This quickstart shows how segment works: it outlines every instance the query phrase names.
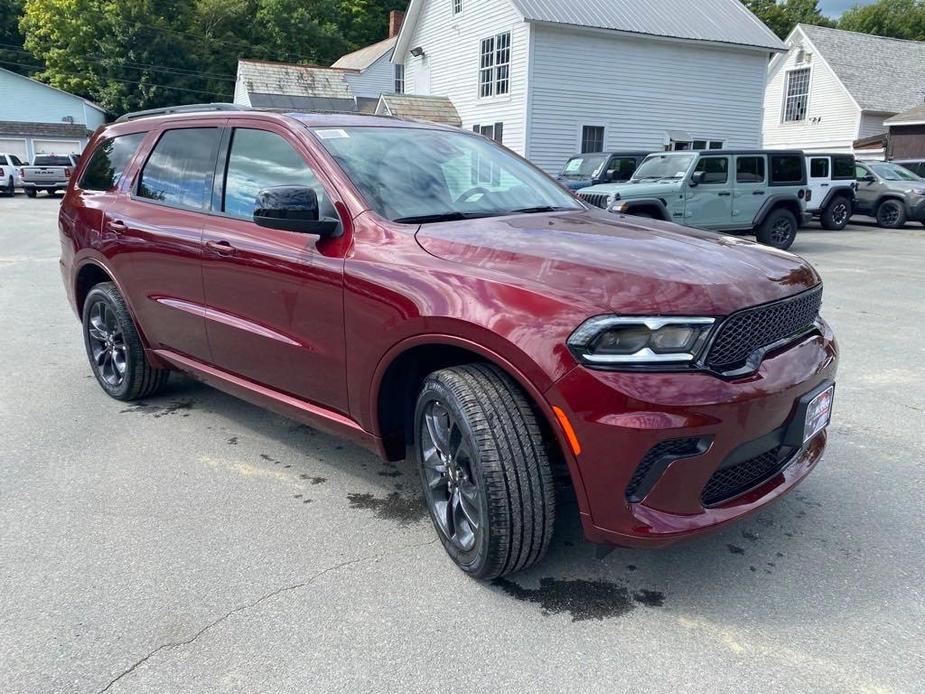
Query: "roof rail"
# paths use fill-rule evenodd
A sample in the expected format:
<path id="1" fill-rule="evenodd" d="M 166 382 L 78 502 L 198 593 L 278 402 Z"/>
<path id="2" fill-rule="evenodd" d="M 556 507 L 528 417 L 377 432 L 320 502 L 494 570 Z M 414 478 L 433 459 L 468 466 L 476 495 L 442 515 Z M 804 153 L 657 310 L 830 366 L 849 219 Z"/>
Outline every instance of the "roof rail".
<path id="1" fill-rule="evenodd" d="M 254 110 L 250 107 L 231 103 L 210 103 L 206 104 L 192 104 L 159 108 L 145 110 L 127 113 L 119 117 L 115 122 L 124 122 L 141 118 L 180 113 L 188 113 L 218 111 L 245 111 Z"/>

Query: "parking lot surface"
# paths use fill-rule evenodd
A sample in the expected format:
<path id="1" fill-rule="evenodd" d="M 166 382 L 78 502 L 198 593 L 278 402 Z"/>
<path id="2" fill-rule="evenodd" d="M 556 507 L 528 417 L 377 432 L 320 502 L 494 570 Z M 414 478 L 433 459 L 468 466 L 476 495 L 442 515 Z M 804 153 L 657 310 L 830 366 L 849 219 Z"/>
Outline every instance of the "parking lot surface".
<path id="1" fill-rule="evenodd" d="M 840 232 L 803 230 L 792 250 L 814 261 L 826 283 L 823 313 L 834 326 L 843 350 L 828 452 L 816 471 L 790 495 L 751 519 L 703 539 L 659 551 L 617 550 L 601 559 L 582 538 L 575 507 L 564 508 L 548 558 L 534 569 L 490 586 L 469 580 L 446 559 L 417 495 L 417 474 L 405 463 L 392 466 L 357 448 L 178 376 L 165 394 L 133 405 L 110 400 L 90 376 L 78 323 L 67 304 L 58 269 L 57 199 L 19 197 L 0 200 L 0 607 L 0 692 L 212 692 L 381 691 L 922 692 L 925 681 L 925 472 L 925 226 L 887 232 L 862 222 Z"/>

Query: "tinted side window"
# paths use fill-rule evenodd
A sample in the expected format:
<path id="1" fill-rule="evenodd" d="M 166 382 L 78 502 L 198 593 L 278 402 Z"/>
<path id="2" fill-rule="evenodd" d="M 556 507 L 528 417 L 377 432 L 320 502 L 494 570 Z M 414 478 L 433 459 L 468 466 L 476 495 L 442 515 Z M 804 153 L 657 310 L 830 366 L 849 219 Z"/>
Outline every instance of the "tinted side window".
<path id="1" fill-rule="evenodd" d="M 872 175 L 870 171 L 864 167 L 856 164 L 855 169 L 855 176 L 858 181 L 868 176 Z"/>
<path id="2" fill-rule="evenodd" d="M 829 178 L 829 162 L 827 158 L 812 158 L 810 166 L 810 176 L 813 178 Z"/>
<path id="3" fill-rule="evenodd" d="M 12 155 L 7 155 L 9 161 L 11 165 L 16 166 L 22 166 L 23 162 L 16 156 L 11 154 Z"/>
<path id="4" fill-rule="evenodd" d="M 337 217 L 325 194 L 323 188 L 315 175 L 303 159 L 287 141 L 275 133 L 251 129 L 236 129 L 233 135 L 227 167 L 222 211 L 230 215 L 246 219 L 252 219 L 258 193 L 263 189 L 278 186 L 308 186 L 314 189 L 318 197 L 320 216 Z"/>
<path id="5" fill-rule="evenodd" d="M 855 162 L 853 156 L 842 156 L 838 157 L 833 157 L 833 179 L 852 179 L 855 177 L 854 172 Z"/>
<path id="6" fill-rule="evenodd" d="M 67 167 L 73 164 L 72 160 L 68 156 L 45 155 L 39 155 L 35 157 L 34 166 L 58 167 L 61 166 Z"/>
<path id="7" fill-rule="evenodd" d="M 138 146 L 145 137 L 145 133 L 137 133 L 108 139 L 100 143 L 93 153 L 82 175 L 78 185 L 81 189 L 99 191 L 109 191 L 115 188 L 119 182 L 126 166 L 136 151 Z"/>
<path id="8" fill-rule="evenodd" d="M 741 157 L 737 158 L 736 169 L 736 179 L 738 183 L 762 183 L 765 179 L 765 161 L 764 157 L 758 156 L 753 157 Z"/>
<path id="9" fill-rule="evenodd" d="M 633 158 L 612 158 L 608 164 L 607 171 L 610 175 L 612 181 L 628 181 L 631 177 L 637 167 L 637 161 Z"/>
<path id="10" fill-rule="evenodd" d="M 200 210 L 205 209 L 207 201 L 210 197 L 215 158 L 219 141 L 220 131 L 216 127 L 167 130 L 161 137 L 147 161 L 142 172 L 137 192 L 137 196 L 177 206 Z"/>
<path id="11" fill-rule="evenodd" d="M 772 183 L 781 184 L 802 184 L 804 179 L 803 157 L 799 155 L 771 155 L 771 179 Z"/>
<path id="12" fill-rule="evenodd" d="M 722 184 L 727 182 L 728 178 L 728 164 L 729 162 L 727 157 L 702 157 L 697 165 L 695 171 L 704 171 L 705 175 L 702 182 L 704 184 Z"/>

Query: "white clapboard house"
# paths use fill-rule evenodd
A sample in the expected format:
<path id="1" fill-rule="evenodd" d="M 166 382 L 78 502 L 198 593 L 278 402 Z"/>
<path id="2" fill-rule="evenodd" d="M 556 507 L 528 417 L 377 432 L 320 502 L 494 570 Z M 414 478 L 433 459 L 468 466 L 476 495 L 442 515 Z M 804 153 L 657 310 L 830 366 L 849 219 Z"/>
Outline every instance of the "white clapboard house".
<path id="1" fill-rule="evenodd" d="M 854 142 L 878 139 L 887 130 L 886 119 L 925 102 L 925 42 L 907 41 L 801 24 L 787 38 L 788 51 L 777 56 L 771 61 L 765 98 L 764 145 L 770 148 L 799 148 L 809 151 L 856 152 L 865 156 L 883 155 L 883 144 L 878 142 L 878 152 L 856 149 Z"/>
<path id="2" fill-rule="evenodd" d="M 552 173 L 576 152 L 621 149 L 751 148 L 760 146 L 765 83 L 770 56 L 785 49 L 784 44 L 737 0 L 421 0 L 411 0 L 391 60 L 404 66 L 405 91 L 411 94 L 449 97 L 465 128 L 493 137 Z"/>

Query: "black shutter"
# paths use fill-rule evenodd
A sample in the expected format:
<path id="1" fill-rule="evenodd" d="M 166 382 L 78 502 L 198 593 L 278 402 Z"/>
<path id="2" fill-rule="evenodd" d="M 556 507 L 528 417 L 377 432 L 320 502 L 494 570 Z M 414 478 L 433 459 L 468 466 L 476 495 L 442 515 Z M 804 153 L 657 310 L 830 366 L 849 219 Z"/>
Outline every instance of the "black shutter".
<path id="1" fill-rule="evenodd" d="M 494 141 L 500 144 L 503 144 L 503 123 L 494 123 Z"/>

